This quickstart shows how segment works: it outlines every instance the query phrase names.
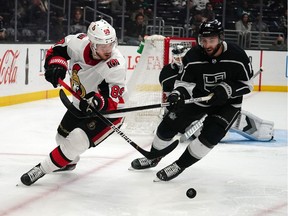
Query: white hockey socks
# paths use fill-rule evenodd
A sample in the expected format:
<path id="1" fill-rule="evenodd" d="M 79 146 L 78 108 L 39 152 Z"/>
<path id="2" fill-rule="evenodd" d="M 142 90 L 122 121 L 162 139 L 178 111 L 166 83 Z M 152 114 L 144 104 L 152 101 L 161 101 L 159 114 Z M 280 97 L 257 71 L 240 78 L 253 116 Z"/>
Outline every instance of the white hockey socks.
<path id="1" fill-rule="evenodd" d="M 208 154 L 211 150 L 211 148 L 209 148 L 202 143 L 197 137 L 196 139 L 195 139 L 189 144 L 187 148 L 190 154 L 191 155 L 195 158 L 199 160 L 201 159 Z"/>
<path id="2" fill-rule="evenodd" d="M 153 148 L 157 150 L 161 150 L 167 147 L 171 144 L 172 144 L 174 140 L 173 139 L 171 140 L 163 140 L 158 137 L 157 132 L 156 135 L 155 135 L 153 140 L 152 147 Z"/>
<path id="3" fill-rule="evenodd" d="M 59 146 L 54 149 L 50 154 L 41 164 L 41 166 L 45 172 L 46 173 L 50 173 L 68 164 L 68 163 L 64 165 L 65 161 L 70 160 L 70 162 L 73 161 L 77 161 L 79 155 L 86 151 L 89 147 L 89 140 L 86 134 L 82 129 L 78 128 L 76 128 L 65 138 L 57 134 L 56 139 L 57 143 Z"/>

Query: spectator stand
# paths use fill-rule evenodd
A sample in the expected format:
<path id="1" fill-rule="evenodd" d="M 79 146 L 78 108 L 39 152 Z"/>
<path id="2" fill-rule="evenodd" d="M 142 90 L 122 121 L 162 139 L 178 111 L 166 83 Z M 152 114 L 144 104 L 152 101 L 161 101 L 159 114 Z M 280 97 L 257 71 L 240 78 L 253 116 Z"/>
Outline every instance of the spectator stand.
<path id="1" fill-rule="evenodd" d="M 88 6 L 85 6 L 83 9 L 83 20 L 85 24 L 87 24 L 91 23 L 91 21 L 95 20 L 99 20 L 103 18 L 104 19 L 108 22 L 113 26 L 113 21 L 114 23 L 113 17 L 100 11 Z"/>
<path id="2" fill-rule="evenodd" d="M 73 16 L 70 25 L 70 34 L 75 34 L 85 32 L 87 31 L 87 27 L 84 22 L 83 17 L 83 8 L 81 7 L 76 7 L 73 12 Z"/>
<path id="3" fill-rule="evenodd" d="M 224 31 L 224 35 L 225 41 L 235 43 L 244 48 L 245 49 L 253 49 L 257 50 L 261 49 L 264 50 L 268 50 L 272 48 L 276 41 L 278 36 L 280 36 L 284 38 L 284 34 L 281 32 L 266 32 L 254 31 L 250 31 L 250 34 L 248 34 L 243 37 L 240 36 L 241 31 L 225 29 Z"/>

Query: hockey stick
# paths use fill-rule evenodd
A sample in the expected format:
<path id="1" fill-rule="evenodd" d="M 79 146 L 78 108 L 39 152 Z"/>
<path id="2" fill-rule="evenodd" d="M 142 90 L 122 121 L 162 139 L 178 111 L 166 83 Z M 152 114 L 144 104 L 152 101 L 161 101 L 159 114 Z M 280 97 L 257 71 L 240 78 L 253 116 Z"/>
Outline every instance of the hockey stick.
<path id="1" fill-rule="evenodd" d="M 143 149 L 138 145 L 134 142 L 125 134 L 108 119 L 102 115 L 99 111 L 90 107 L 91 108 L 93 113 L 95 113 L 100 120 L 108 126 L 110 127 L 118 134 L 127 142 L 132 146 L 139 152 L 144 156 L 149 159 L 152 159 L 164 156 L 171 152 L 172 151 L 176 148 L 179 142 L 178 140 L 174 141 L 172 144 L 165 148 L 161 150 L 153 152 L 149 152 Z M 61 85 L 67 90 L 74 96 L 81 101 L 82 100 L 84 100 L 63 81 L 64 80 L 59 79 L 58 82 Z M 65 93 L 61 88 L 60 91 L 60 98 L 64 105 L 69 107 L 74 104 L 72 104 Z"/>
<path id="2" fill-rule="evenodd" d="M 205 114 L 202 118 L 196 121 L 185 133 L 181 135 L 180 140 L 180 142 L 184 142 L 188 140 L 193 134 L 203 126 L 203 123 L 205 119 L 207 116 L 207 114 Z"/>
<path id="3" fill-rule="evenodd" d="M 139 111 L 149 109 L 151 109 L 165 107 L 169 106 L 170 104 L 169 102 L 165 102 L 165 103 L 156 104 L 140 106 L 136 107 L 132 107 L 120 109 L 116 110 L 106 111 L 101 112 L 101 114 L 112 114 L 130 112 L 135 111 Z M 206 101 L 210 99 L 212 99 L 211 98 L 213 94 L 210 94 L 207 96 L 195 98 L 193 98 L 185 100 L 185 104 L 188 104 L 198 102 Z M 261 68 L 253 75 L 253 79 L 254 78 L 260 74 L 264 70 Z"/>
<path id="4" fill-rule="evenodd" d="M 166 107 L 170 105 L 170 103 L 168 102 L 164 102 L 166 103 L 147 105 L 135 107 L 132 107 L 115 110 L 107 111 L 105 111 L 99 112 L 103 115 L 111 114 L 122 113 L 128 112 L 145 110 L 150 109 L 158 108 L 162 107 Z M 76 117 L 80 119 L 95 117 L 98 115 L 94 113 L 93 113 L 90 115 L 89 116 L 85 115 L 80 111 L 69 101 L 71 104 L 71 105 L 66 104 L 70 107 L 69 108 L 68 110 Z M 193 103 L 198 102 L 205 101 L 209 100 L 212 96 L 211 94 L 209 95 L 204 97 L 194 98 L 186 100 L 185 99 L 185 104 Z"/>
<path id="5" fill-rule="evenodd" d="M 136 107 L 132 107 L 115 110 L 108 111 L 104 112 L 101 112 L 101 114 L 108 114 L 123 113 L 127 112 L 138 111 L 150 109 L 165 107 L 170 106 L 170 104 L 169 102 L 165 102 L 163 103 L 148 105 L 140 106 Z M 212 95 L 211 93 L 210 95 L 202 97 L 194 98 L 189 99 L 185 100 L 185 104 L 188 104 L 198 102 L 206 101 L 210 99 L 211 99 Z"/>
<path id="6" fill-rule="evenodd" d="M 252 78 L 254 78 L 258 76 L 259 74 L 263 72 L 263 68 L 260 68 L 253 76 Z"/>

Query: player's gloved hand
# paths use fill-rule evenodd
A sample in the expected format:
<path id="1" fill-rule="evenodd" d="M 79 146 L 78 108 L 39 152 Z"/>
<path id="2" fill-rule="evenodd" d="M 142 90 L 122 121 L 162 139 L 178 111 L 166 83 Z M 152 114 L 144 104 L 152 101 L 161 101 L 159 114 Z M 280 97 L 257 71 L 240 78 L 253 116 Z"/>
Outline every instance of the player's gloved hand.
<path id="1" fill-rule="evenodd" d="M 213 94 L 212 98 L 207 102 L 212 106 L 220 106 L 224 105 L 231 96 L 232 92 L 232 89 L 230 85 L 229 85 L 225 82 L 221 82 L 221 83 L 215 86 L 211 91 Z"/>
<path id="2" fill-rule="evenodd" d="M 179 93 L 181 92 L 176 91 L 172 91 L 172 93 L 168 96 L 167 101 L 168 102 L 170 102 L 170 106 L 167 107 L 168 110 L 172 112 L 178 112 L 182 110 L 184 106 L 185 102 L 184 100 L 184 96 Z"/>
<path id="3" fill-rule="evenodd" d="M 45 79 L 52 84 L 55 89 L 58 85 L 58 78 L 65 79 L 67 68 L 68 65 L 66 59 L 62 57 L 56 56 L 54 57 L 52 57 L 49 62 L 48 65 L 47 69 L 45 71 Z"/>
<path id="4" fill-rule="evenodd" d="M 103 108 L 105 104 L 105 100 L 104 100 L 103 96 L 102 96 L 98 93 L 92 92 L 88 92 L 90 93 L 86 94 L 84 98 L 80 101 L 79 106 L 80 110 L 84 113 L 86 114 L 90 114 L 94 111 L 92 110 L 95 109 L 99 111 Z"/>

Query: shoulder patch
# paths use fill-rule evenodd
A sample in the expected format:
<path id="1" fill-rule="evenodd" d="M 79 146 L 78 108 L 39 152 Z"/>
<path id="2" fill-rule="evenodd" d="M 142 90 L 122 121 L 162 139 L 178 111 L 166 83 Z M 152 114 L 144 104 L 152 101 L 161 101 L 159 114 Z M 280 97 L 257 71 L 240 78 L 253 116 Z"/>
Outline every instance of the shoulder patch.
<path id="1" fill-rule="evenodd" d="M 112 59 L 108 61 L 107 64 L 109 68 L 116 67 L 118 65 L 120 65 L 119 61 L 116 59 Z"/>
<path id="2" fill-rule="evenodd" d="M 86 33 L 85 35 L 84 33 L 77 36 L 78 39 L 84 39 L 82 38 L 86 37 Z"/>

